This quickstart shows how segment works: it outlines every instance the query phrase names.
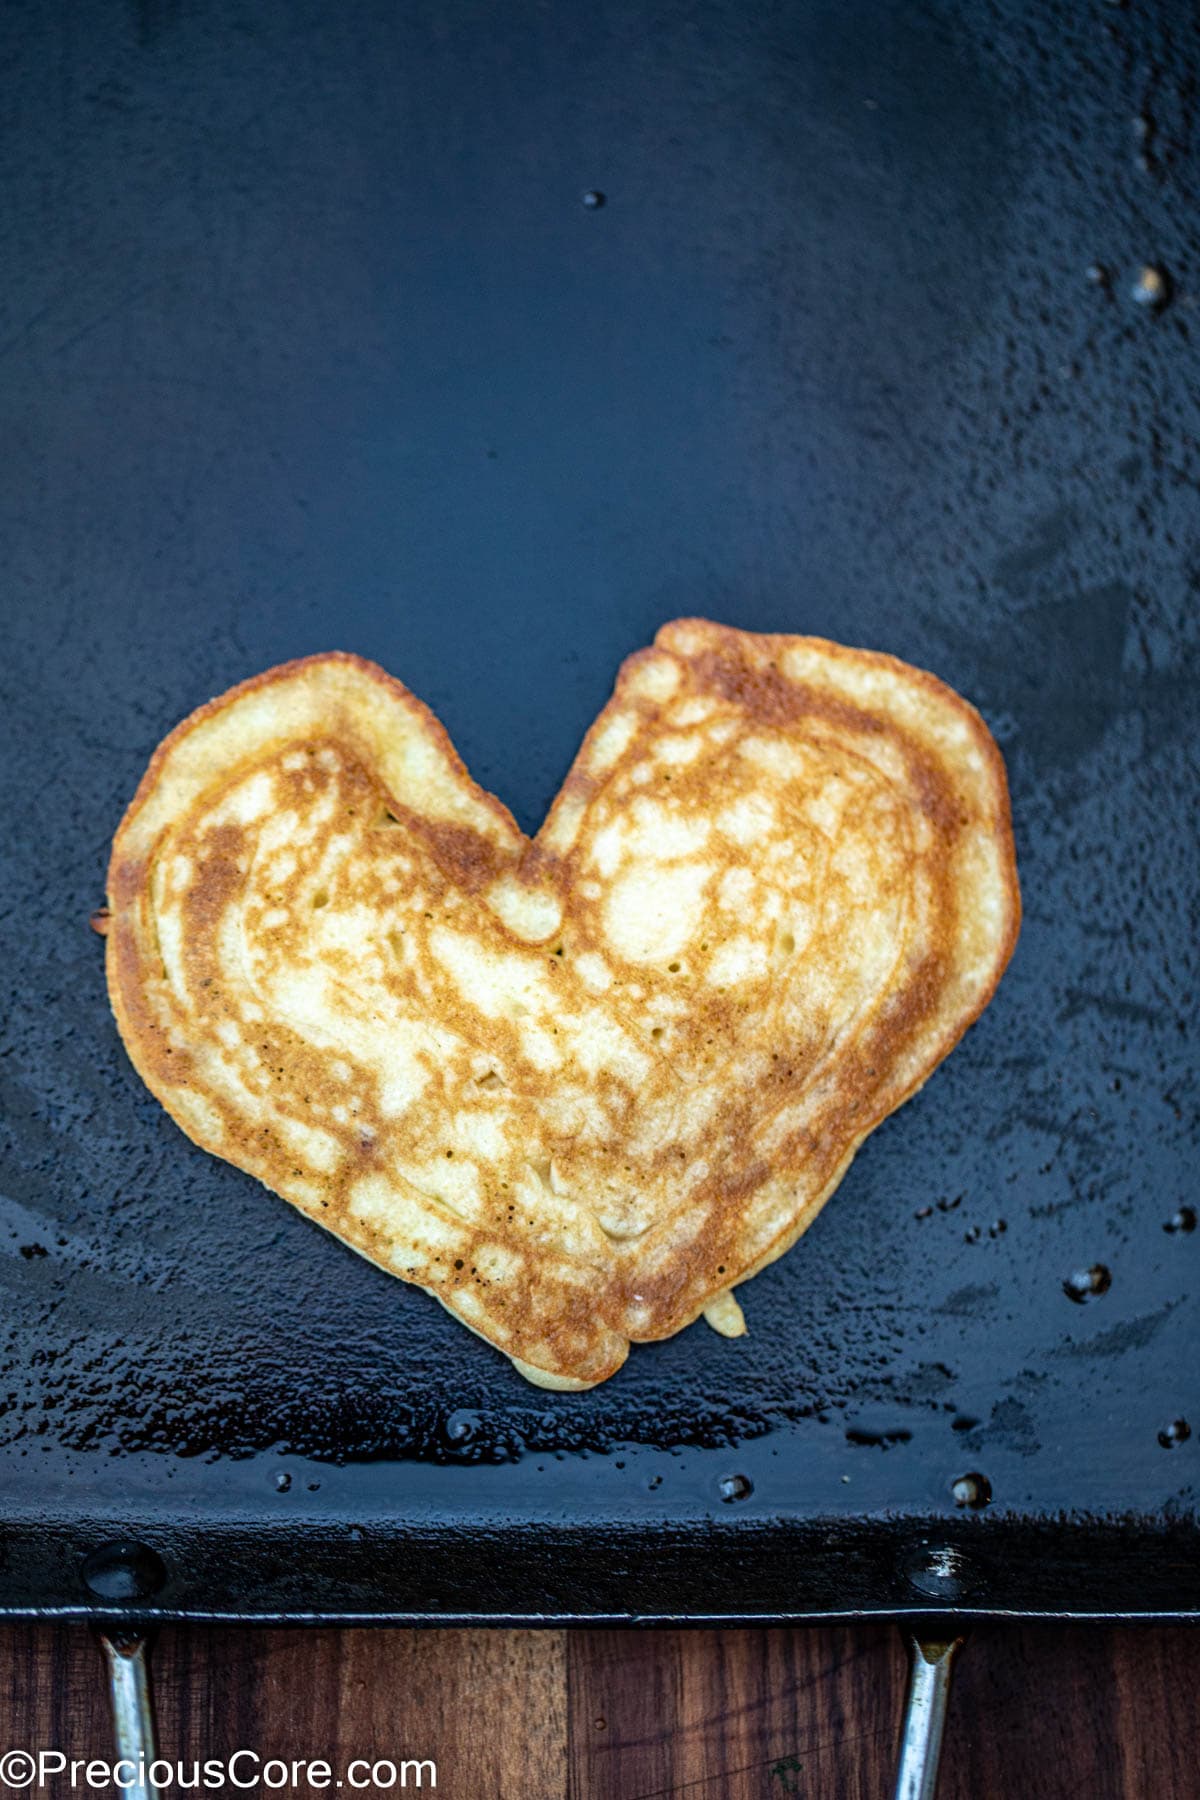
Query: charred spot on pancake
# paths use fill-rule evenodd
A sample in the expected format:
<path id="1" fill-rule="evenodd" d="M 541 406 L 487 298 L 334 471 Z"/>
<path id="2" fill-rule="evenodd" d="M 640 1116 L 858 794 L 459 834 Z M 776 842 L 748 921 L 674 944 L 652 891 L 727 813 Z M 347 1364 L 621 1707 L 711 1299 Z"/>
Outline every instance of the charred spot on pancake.
<path id="1" fill-rule="evenodd" d="M 424 827 L 424 834 L 439 865 L 466 893 L 475 893 L 489 885 L 499 872 L 499 860 L 493 846 L 470 829 L 455 825 L 440 823 Z"/>

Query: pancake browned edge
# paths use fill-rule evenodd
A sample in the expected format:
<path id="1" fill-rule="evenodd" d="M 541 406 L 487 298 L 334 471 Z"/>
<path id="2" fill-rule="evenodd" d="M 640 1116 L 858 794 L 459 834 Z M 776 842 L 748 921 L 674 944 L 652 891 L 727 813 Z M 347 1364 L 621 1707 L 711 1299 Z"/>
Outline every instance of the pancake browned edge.
<path id="1" fill-rule="evenodd" d="M 625 664 L 536 838 L 526 840 L 504 805 L 472 783 L 438 721 L 396 680 L 361 658 L 331 653 L 276 667 L 198 709 L 157 750 L 113 842 L 107 970 L 116 1022 L 138 1073 L 194 1142 L 248 1171 L 381 1267 L 423 1287 L 542 1386 L 588 1387 L 613 1374 L 634 1342 L 668 1337 L 701 1314 L 729 1336 L 744 1328 L 731 1290 L 787 1249 L 814 1219 L 871 1129 L 918 1089 L 988 1002 L 1016 943 L 1020 905 L 1003 760 L 978 713 L 937 679 L 883 654 L 680 619 Z"/>

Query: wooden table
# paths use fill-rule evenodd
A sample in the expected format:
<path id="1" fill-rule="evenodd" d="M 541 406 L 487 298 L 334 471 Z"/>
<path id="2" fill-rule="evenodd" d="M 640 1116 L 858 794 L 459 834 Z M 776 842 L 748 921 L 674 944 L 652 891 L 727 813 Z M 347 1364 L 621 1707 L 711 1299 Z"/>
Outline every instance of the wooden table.
<path id="1" fill-rule="evenodd" d="M 336 1768 L 355 1757 L 435 1758 L 438 1793 L 452 1800 L 736 1800 L 889 1795 L 906 1665 L 893 1627 L 714 1632 L 531 1632 L 180 1628 L 162 1631 L 153 1655 L 161 1753 L 169 1757 L 225 1756 L 242 1746 L 267 1756 L 325 1758 Z M 1187 1628 L 978 1627 L 959 1665 L 938 1800 L 1067 1800 L 1193 1800 L 1200 1795 L 1200 1633 Z M 86 1628 L 10 1626 L 0 1631 L 0 1746 L 56 1747 L 80 1757 L 113 1755 L 99 1653 Z"/>

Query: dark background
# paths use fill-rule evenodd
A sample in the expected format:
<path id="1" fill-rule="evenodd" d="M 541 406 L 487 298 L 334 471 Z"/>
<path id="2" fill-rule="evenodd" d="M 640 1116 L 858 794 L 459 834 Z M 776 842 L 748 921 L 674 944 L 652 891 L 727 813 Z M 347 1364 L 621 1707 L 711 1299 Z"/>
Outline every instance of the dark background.
<path id="1" fill-rule="evenodd" d="M 979 1562 L 938 1599 L 1071 1610 L 1198 1605 L 1195 1277 L 1195 1125 L 1197 530 L 1197 15 L 1178 4 L 699 5 L 95 4 L 6 6 L 0 18 L 0 403 L 5 835 L 0 1178 L 0 1605 L 83 1604 L 77 1554 L 132 1532 L 163 1554 L 162 1605 L 235 1611 L 786 1612 L 916 1603 L 911 1560 L 947 1534 Z M 472 771 L 535 827 L 624 656 L 680 612 L 884 648 L 933 669 L 980 705 L 1008 756 L 1026 911 L 1022 940 L 993 1007 L 923 1094 L 875 1136 L 803 1244 L 745 1291 L 750 1337 L 732 1345 L 700 1327 L 643 1351 L 595 1394 L 542 1397 L 421 1295 L 371 1269 L 239 1173 L 192 1148 L 133 1076 L 106 1010 L 100 942 L 88 932 L 113 830 L 156 742 L 195 703 L 278 660 L 336 646 L 376 657 L 439 711 Z M 991 1483 L 985 1514 L 957 1514 L 950 1483 L 969 1470 Z M 1090 1305 L 1072 1303 L 1063 1280 L 1096 1264 L 1112 1281 Z M 1163 270 L 1162 306 L 1134 298 L 1142 266 Z M 1196 1434 L 1167 1448 L 1159 1432 L 1189 1417 Z"/>

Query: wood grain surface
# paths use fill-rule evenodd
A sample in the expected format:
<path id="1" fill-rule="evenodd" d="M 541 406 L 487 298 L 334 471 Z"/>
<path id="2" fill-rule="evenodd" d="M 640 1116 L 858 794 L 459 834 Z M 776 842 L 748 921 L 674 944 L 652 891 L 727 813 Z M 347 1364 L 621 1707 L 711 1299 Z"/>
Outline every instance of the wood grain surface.
<path id="1" fill-rule="evenodd" d="M 248 1747 L 264 1758 L 326 1758 L 336 1771 L 354 1758 L 433 1758 L 439 1793 L 455 1800 L 785 1800 L 785 1796 L 888 1796 L 906 1667 L 895 1629 L 875 1625 L 856 1628 L 670 1633 L 174 1628 L 159 1634 L 153 1656 L 161 1755 L 200 1760 Z M 976 1629 L 959 1664 L 938 1800 L 1067 1800 L 1193 1800 L 1200 1795 L 1200 1632 L 1186 1628 L 984 1627 Z M 21 1625 L 0 1630 L 0 1747 L 59 1748 L 78 1758 L 113 1755 L 99 1652 L 86 1627 Z M 303 1778 L 284 1794 L 314 1792 Z M 49 1791 L 70 1792 L 62 1778 Z"/>

